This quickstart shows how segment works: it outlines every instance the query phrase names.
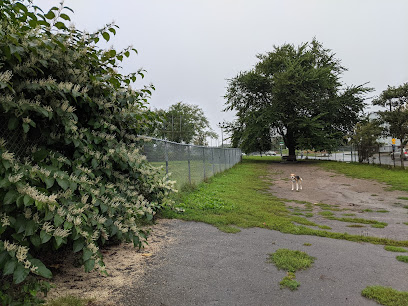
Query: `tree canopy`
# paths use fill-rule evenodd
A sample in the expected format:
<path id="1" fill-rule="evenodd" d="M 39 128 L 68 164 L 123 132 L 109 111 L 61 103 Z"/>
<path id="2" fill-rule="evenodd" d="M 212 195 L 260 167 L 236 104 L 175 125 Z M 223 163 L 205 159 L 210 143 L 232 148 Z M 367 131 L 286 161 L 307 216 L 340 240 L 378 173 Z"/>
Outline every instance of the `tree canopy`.
<path id="1" fill-rule="evenodd" d="M 235 78 L 229 80 L 226 97 L 227 101 L 225 110 L 237 110 L 237 120 L 229 125 L 234 143 L 239 144 L 244 152 L 264 146 L 266 141 L 270 143 L 272 136 L 281 136 L 289 150 L 289 156 L 295 160 L 295 150 L 299 148 L 305 149 L 330 150 L 343 141 L 344 135 L 352 131 L 361 114 L 364 107 L 364 94 L 370 90 L 362 85 L 356 86 L 346 86 L 340 82 L 340 75 L 346 70 L 334 56 L 331 50 L 326 49 L 315 38 L 310 42 L 297 47 L 291 44 L 285 44 L 281 46 L 275 46 L 273 51 L 256 56 L 259 61 L 252 70 L 239 73 Z"/>
<path id="2" fill-rule="evenodd" d="M 207 137 L 216 138 L 218 137 L 211 128 L 208 120 L 200 106 L 179 102 L 170 106 L 168 110 L 164 110 L 160 109 L 155 111 L 162 120 L 162 123 L 157 126 L 155 132 L 156 136 L 172 141 L 180 143 L 193 143 L 197 145 L 207 145 Z"/>
<path id="3" fill-rule="evenodd" d="M 387 124 L 387 135 L 399 139 L 401 144 L 401 154 L 403 149 L 403 148 L 408 142 L 408 83 L 405 83 L 397 87 L 390 86 L 380 94 L 380 96 L 373 100 L 373 104 L 381 106 L 386 107 L 387 110 L 383 111 L 379 111 L 378 113 L 382 121 Z M 401 166 L 404 167 L 403 161 L 401 158 Z"/>

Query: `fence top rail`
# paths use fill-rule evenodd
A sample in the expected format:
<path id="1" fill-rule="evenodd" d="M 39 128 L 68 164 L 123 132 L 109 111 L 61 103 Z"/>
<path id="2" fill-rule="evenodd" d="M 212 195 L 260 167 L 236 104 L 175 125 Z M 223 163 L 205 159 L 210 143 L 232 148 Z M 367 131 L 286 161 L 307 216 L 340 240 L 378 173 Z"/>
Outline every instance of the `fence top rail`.
<path id="1" fill-rule="evenodd" d="M 174 142 L 167 140 L 162 139 L 148 136 L 142 135 L 138 135 L 137 137 L 141 139 L 146 139 L 163 142 L 167 143 L 172 144 L 178 145 L 191 147 L 206 148 L 216 149 L 233 150 L 240 150 L 239 148 L 221 147 L 202 146 L 195 145 L 191 144 L 187 144 Z"/>

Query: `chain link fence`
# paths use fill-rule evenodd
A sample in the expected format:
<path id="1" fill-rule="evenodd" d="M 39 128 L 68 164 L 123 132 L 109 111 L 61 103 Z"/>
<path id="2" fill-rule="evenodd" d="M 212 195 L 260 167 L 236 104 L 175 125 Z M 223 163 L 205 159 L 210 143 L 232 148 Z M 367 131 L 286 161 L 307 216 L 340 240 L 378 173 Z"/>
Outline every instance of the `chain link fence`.
<path id="1" fill-rule="evenodd" d="M 408 150 L 403 148 L 403 152 L 401 156 L 401 148 L 398 146 L 376 146 L 361 148 L 354 146 L 343 146 L 345 147 L 340 147 L 336 150 L 332 152 L 318 152 L 307 150 L 301 150 L 297 151 L 297 159 L 307 159 L 326 160 L 346 162 L 360 162 L 369 164 L 386 165 L 396 167 L 401 167 L 401 160 L 404 167 L 408 167 Z"/>
<path id="2" fill-rule="evenodd" d="M 241 157 L 242 153 L 240 149 L 232 148 L 207 147 L 176 143 L 164 140 L 149 137 L 141 136 L 144 141 L 143 146 L 143 152 L 149 162 L 155 165 L 163 167 L 163 172 L 167 173 L 171 173 L 170 179 L 176 181 L 176 187 L 179 188 L 186 184 L 197 184 L 208 178 L 218 173 L 225 171 L 241 161 Z"/>

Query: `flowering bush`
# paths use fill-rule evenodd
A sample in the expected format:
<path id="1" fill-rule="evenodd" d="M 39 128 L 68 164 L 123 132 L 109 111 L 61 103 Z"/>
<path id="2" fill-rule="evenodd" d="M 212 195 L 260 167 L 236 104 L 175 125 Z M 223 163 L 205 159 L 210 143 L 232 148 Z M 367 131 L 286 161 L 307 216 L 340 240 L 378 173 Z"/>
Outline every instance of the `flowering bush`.
<path id="1" fill-rule="evenodd" d="M 109 40 L 111 35 L 116 33 L 116 25 L 108 25 L 95 33 L 87 34 L 64 24 L 71 19 L 64 12 L 69 9 L 65 7 L 54 7 L 46 14 L 30 3 L 24 4 L 10 0 L 0 1 L 0 131 L 0 267 L 3 280 L 12 276 L 14 283 L 21 283 L 31 273 L 50 278 L 52 272 L 35 256 L 44 250 L 57 249 L 64 245 L 72 246 L 73 252 L 82 252 L 82 260 L 87 272 L 95 268 L 104 272 L 104 265 L 98 248 L 112 237 L 133 242 L 135 246 L 140 246 L 146 237 L 138 225 L 142 220 L 151 220 L 158 209 L 167 203 L 167 196 L 173 189 L 173 183 L 156 168 L 150 165 L 139 151 L 143 140 L 137 137 L 154 119 L 145 106 L 151 92 L 152 87 L 135 90 L 129 86 L 139 77 L 143 77 L 143 70 L 126 76 L 117 72 L 120 64 L 134 49 L 130 47 L 120 52 L 113 49 L 105 50 L 98 48 L 97 44 L 100 39 Z"/>

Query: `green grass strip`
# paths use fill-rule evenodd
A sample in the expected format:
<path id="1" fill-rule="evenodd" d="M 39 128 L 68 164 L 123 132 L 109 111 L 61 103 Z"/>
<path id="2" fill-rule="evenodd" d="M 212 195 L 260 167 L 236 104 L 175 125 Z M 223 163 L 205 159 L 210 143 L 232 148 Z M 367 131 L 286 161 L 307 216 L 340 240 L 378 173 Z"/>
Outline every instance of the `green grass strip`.
<path id="1" fill-rule="evenodd" d="M 408 292 L 398 291 L 394 289 L 389 287 L 375 286 L 369 286 L 362 291 L 362 296 L 366 297 L 366 298 L 374 300 L 378 303 L 382 305 L 391 306 L 395 306 L 408 305 Z"/>
<path id="2" fill-rule="evenodd" d="M 383 248 L 387 251 L 394 252 L 408 252 L 407 250 L 401 247 L 390 246 L 386 246 Z"/>
<path id="3" fill-rule="evenodd" d="M 403 169 L 397 168 L 390 168 L 386 166 L 372 165 L 353 163 L 325 162 L 320 162 L 316 164 L 328 170 L 333 170 L 339 173 L 341 173 L 354 178 L 367 179 L 374 180 L 389 185 L 390 189 L 404 191 L 408 191 L 408 184 L 406 183 L 406 179 L 407 171 Z"/>

